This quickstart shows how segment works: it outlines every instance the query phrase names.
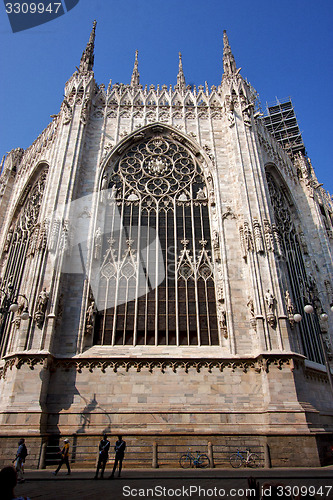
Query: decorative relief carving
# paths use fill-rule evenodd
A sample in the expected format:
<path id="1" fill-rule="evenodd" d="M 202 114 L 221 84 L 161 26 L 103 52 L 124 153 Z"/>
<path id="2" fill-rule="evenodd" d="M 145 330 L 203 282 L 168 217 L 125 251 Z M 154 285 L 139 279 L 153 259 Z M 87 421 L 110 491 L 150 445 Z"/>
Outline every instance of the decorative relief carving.
<path id="1" fill-rule="evenodd" d="M 218 370 L 222 372 L 227 369 L 234 371 L 239 370 L 245 373 L 252 369 L 259 374 L 262 370 L 268 373 L 270 366 L 275 366 L 281 370 L 285 367 L 293 371 L 295 364 L 303 366 L 304 362 L 302 358 L 298 360 L 288 355 L 274 355 L 260 356 L 256 358 L 234 358 L 224 360 L 207 358 L 177 359 L 139 358 L 81 358 L 77 359 L 69 358 L 55 358 L 49 355 L 40 354 L 30 355 L 26 355 L 22 354 L 7 358 L 2 370 L 0 377 L 5 378 L 7 371 L 14 368 L 21 369 L 25 364 L 32 370 L 37 366 L 53 371 L 60 369 L 67 371 L 71 370 L 75 370 L 80 373 L 85 369 L 92 372 L 98 368 L 104 373 L 108 368 L 115 372 L 122 371 L 127 372 L 132 369 L 138 372 L 145 370 L 152 372 L 155 370 L 159 370 L 163 373 L 170 369 L 174 372 L 182 370 L 186 373 L 193 368 L 198 372 L 205 370 L 210 373 L 213 369 Z M 327 380 L 326 375 L 323 379 Z"/>
<path id="2" fill-rule="evenodd" d="M 223 220 L 229 218 L 233 219 L 237 219 L 237 217 L 234 212 L 231 206 L 230 205 L 226 205 L 224 212 L 223 210 L 222 218 Z"/>

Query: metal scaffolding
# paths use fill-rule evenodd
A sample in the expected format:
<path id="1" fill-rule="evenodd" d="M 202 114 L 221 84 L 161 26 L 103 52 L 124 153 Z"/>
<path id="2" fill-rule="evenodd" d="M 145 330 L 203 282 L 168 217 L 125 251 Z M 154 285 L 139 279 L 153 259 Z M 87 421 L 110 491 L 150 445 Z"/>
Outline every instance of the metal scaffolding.
<path id="1" fill-rule="evenodd" d="M 264 122 L 267 129 L 291 156 L 294 156 L 298 151 L 305 155 L 305 148 L 292 103 L 291 99 L 289 98 L 281 102 L 277 98 L 275 103 L 269 106 L 266 102 L 266 114 L 264 117 Z"/>

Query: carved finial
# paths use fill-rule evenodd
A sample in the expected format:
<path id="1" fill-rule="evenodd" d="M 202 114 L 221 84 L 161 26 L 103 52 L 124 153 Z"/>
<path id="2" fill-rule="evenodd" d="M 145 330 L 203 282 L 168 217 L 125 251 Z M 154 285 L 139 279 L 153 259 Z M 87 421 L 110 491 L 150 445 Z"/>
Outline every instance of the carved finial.
<path id="1" fill-rule="evenodd" d="M 176 87 L 180 90 L 185 90 L 186 86 L 185 78 L 183 70 L 182 61 L 182 56 L 180 51 L 179 54 L 179 68 L 177 78 L 177 83 Z"/>
<path id="2" fill-rule="evenodd" d="M 84 73 L 90 71 L 92 71 L 94 62 L 94 50 L 95 34 L 97 22 L 94 19 L 93 26 L 92 31 L 91 31 L 89 40 L 85 50 L 82 55 L 80 63 L 79 71 Z"/>
<path id="3" fill-rule="evenodd" d="M 134 67 L 131 79 L 131 86 L 134 87 L 138 87 L 140 83 L 140 76 L 138 70 L 138 50 L 136 50 L 135 55 L 135 60 Z"/>
<path id="4" fill-rule="evenodd" d="M 224 29 L 223 34 L 223 46 L 224 44 L 223 53 L 223 65 L 224 75 L 222 76 L 229 76 L 234 75 L 238 72 L 237 71 L 235 60 L 230 47 L 228 38 L 225 30 Z"/>

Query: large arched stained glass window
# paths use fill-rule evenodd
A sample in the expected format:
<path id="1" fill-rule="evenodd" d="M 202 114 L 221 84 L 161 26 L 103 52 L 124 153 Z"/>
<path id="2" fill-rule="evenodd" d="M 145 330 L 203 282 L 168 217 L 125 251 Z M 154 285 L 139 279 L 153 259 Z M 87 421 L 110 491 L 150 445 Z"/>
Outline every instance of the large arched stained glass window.
<path id="1" fill-rule="evenodd" d="M 219 344 L 207 193 L 204 176 L 193 154 L 180 143 L 160 135 L 130 147 L 116 164 L 108 179 L 108 195 L 104 202 L 104 237 L 102 241 L 98 299 L 98 309 L 95 326 L 95 343 L 105 345 L 215 345 Z"/>
<path id="2" fill-rule="evenodd" d="M 279 187 L 272 174 L 268 171 L 266 174 L 271 201 L 273 206 L 275 219 L 279 242 L 279 252 L 283 258 L 283 262 L 286 266 L 289 284 L 292 294 L 293 300 L 297 308 L 298 312 L 302 312 L 305 304 L 311 301 L 310 293 L 311 285 L 306 271 L 299 239 L 295 226 L 287 198 L 282 188 Z M 320 332 L 320 328 L 317 315 L 313 314 L 309 315 L 305 313 L 302 320 L 299 325 L 301 349 L 303 354 L 310 360 L 323 364 L 324 360 L 319 338 Z"/>

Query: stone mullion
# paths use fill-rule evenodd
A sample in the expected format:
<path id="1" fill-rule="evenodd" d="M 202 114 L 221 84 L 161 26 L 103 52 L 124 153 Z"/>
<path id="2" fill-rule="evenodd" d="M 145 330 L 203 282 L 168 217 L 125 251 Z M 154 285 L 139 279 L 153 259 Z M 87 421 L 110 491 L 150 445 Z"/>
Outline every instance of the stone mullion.
<path id="1" fill-rule="evenodd" d="M 169 314 L 169 292 L 168 285 L 169 287 L 168 272 L 168 224 L 167 226 L 168 220 L 168 211 L 167 207 L 164 211 L 165 215 L 165 317 L 166 325 L 165 323 L 166 339 L 166 345 L 169 345 L 169 320 L 168 322 Z"/>
<path id="2" fill-rule="evenodd" d="M 112 333 L 112 338 L 111 345 L 114 346 L 115 342 L 117 323 L 118 298 L 119 292 L 119 286 L 121 278 L 121 269 L 122 261 L 121 263 L 122 254 L 121 249 L 122 251 L 123 238 L 125 230 L 123 225 L 124 219 L 125 193 L 124 184 L 122 187 L 123 199 L 121 207 L 120 220 L 119 234 L 118 251 L 118 256 L 117 254 L 118 260 L 117 270 L 116 285 L 116 290 L 114 306 L 114 317 Z"/>
<path id="3" fill-rule="evenodd" d="M 179 346 L 179 315 L 178 292 L 178 284 L 177 257 L 178 253 L 177 236 L 177 203 L 175 198 L 174 197 L 173 203 L 174 211 L 173 209 L 174 219 L 174 245 L 175 251 L 174 255 L 175 263 L 174 267 L 175 271 L 175 311 L 176 331 L 176 346 Z"/>
<path id="4" fill-rule="evenodd" d="M 138 233 L 137 254 L 137 261 L 136 284 L 135 303 L 134 314 L 133 337 L 133 346 L 137 346 L 137 332 L 138 318 L 139 298 L 140 276 L 140 270 L 143 264 L 141 257 L 141 226 L 142 204 L 142 198 L 140 197 L 138 213 L 138 225 L 137 229 Z"/>
<path id="5" fill-rule="evenodd" d="M 159 255 L 159 202 L 160 201 L 156 200 L 156 219 L 155 217 L 156 224 L 155 231 L 156 229 L 155 248 L 155 303 L 155 346 L 159 345 L 158 344 L 158 325 L 159 305 L 158 300 L 159 296 L 157 282 L 158 284 L 158 277 Z"/>
<path id="6" fill-rule="evenodd" d="M 192 223 L 192 234 L 194 250 L 193 252 L 194 272 L 194 279 L 195 299 L 196 303 L 195 305 L 196 313 L 197 335 L 198 346 L 202 345 L 201 344 L 200 317 L 199 304 L 198 290 L 197 267 L 196 243 L 196 239 L 195 228 L 194 223 Z M 193 186 L 191 186 L 191 214 L 192 222 L 194 222 L 194 218 L 193 195 Z M 200 204 L 201 230 L 202 238 L 203 240 L 203 228 L 202 219 L 201 206 Z"/>

